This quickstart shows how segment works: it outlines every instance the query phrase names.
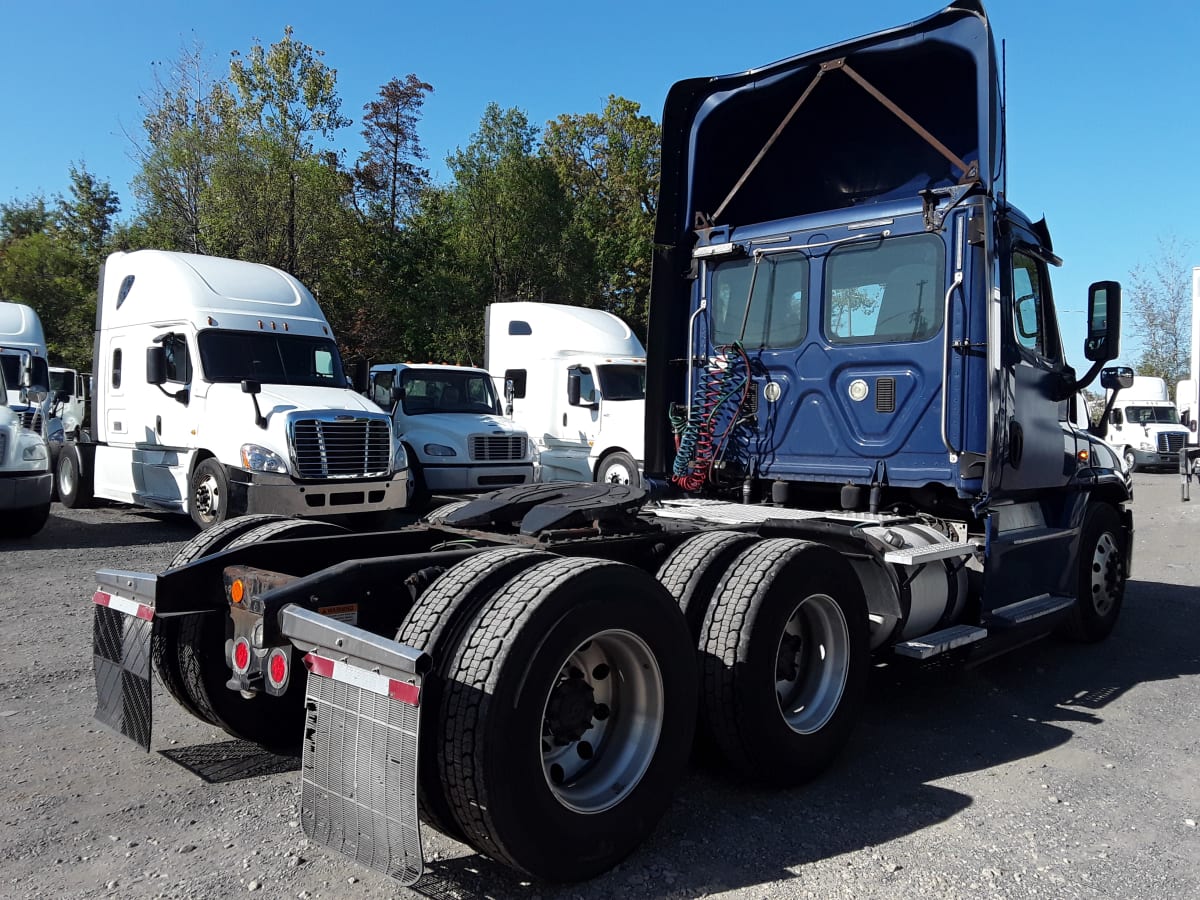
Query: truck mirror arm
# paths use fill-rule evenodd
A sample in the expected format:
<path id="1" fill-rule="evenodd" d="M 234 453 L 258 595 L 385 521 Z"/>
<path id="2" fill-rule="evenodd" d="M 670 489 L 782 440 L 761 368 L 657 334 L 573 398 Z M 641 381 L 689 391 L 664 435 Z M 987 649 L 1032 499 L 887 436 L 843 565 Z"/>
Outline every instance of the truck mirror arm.
<path id="1" fill-rule="evenodd" d="M 1098 421 L 1094 423 L 1089 420 L 1089 433 L 1103 440 L 1106 429 L 1105 424 L 1108 420 L 1116 400 L 1121 390 L 1120 386 L 1113 388 Z"/>
<path id="2" fill-rule="evenodd" d="M 267 419 L 262 414 L 257 399 L 257 395 L 261 390 L 261 383 L 257 381 L 247 379 L 241 382 L 241 389 L 243 393 L 251 394 L 255 415 L 255 425 L 266 431 L 268 425 Z"/>
<path id="3" fill-rule="evenodd" d="M 173 392 L 167 390 L 160 384 L 154 385 L 165 395 L 186 406 L 190 399 L 190 393 L 189 389 L 186 385 L 179 390 Z"/>

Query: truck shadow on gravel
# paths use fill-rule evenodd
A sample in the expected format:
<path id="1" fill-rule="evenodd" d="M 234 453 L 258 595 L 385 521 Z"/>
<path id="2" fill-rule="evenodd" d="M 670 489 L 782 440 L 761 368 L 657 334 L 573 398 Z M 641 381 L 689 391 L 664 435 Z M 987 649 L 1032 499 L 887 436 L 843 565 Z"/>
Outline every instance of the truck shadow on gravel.
<path id="1" fill-rule="evenodd" d="M 25 549 L 44 548 L 62 550 L 105 548 L 121 548 L 183 542 L 197 535 L 196 526 L 185 516 L 169 513 L 158 513 L 115 507 L 110 509 L 86 511 L 86 518 L 73 511 L 69 513 L 57 504 L 53 504 L 50 517 L 42 531 L 30 539 L 18 542 L 0 541 L 0 548 Z"/>
<path id="2" fill-rule="evenodd" d="M 943 822 L 970 809 L 978 796 L 1011 790 L 1011 780 L 1000 783 L 994 769 L 1064 745 L 1083 729 L 1104 727 L 1104 708 L 1138 685 L 1200 674 L 1200 660 L 1192 636 L 1175 624 L 1200 613 L 1200 592 L 1195 587 L 1139 581 L 1129 583 L 1121 621 L 1108 641 L 1091 647 L 1048 638 L 971 669 L 922 670 L 879 667 L 873 672 L 867 706 L 852 739 L 834 767 L 809 785 L 789 790 L 764 789 L 732 782 L 714 768 L 695 764 L 685 777 L 672 807 L 650 840 L 616 869 L 588 883 L 560 888 L 523 882 L 510 871 L 476 854 L 431 863 L 415 890 L 426 897 L 691 897 L 794 878 L 798 866 L 877 846 Z M 881 890 L 901 867 L 881 847 L 877 856 Z M 969 794 L 931 783 L 970 773 L 980 773 Z M 987 826 L 967 818 L 963 828 Z"/>

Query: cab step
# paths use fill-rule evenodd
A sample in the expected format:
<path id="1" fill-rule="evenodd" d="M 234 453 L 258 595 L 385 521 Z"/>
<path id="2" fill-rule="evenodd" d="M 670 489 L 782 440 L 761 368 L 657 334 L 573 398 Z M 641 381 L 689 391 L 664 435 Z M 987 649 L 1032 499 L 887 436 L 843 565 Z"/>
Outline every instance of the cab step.
<path id="1" fill-rule="evenodd" d="M 897 644 L 892 649 L 897 655 L 918 660 L 925 660 L 953 649 L 983 640 L 989 634 L 985 628 L 971 625 L 956 625 L 948 628 Z"/>
<path id="2" fill-rule="evenodd" d="M 1001 627 L 1014 627 L 1025 624 L 1039 618 L 1061 612 L 1071 607 L 1075 602 L 1075 598 L 1047 593 L 992 610 L 987 619 L 988 623 Z"/>
<path id="3" fill-rule="evenodd" d="M 884 555 L 884 562 L 905 566 L 913 566 L 944 559 L 969 556 L 983 551 L 983 543 L 980 539 L 968 541 L 949 541 L 923 546 L 888 550 Z"/>

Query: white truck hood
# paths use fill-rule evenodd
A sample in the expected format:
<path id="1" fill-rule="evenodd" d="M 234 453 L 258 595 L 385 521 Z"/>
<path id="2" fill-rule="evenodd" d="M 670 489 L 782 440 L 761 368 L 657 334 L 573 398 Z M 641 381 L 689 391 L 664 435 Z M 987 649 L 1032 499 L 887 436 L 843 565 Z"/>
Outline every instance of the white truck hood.
<path id="1" fill-rule="evenodd" d="M 422 440 L 432 440 L 434 435 L 449 439 L 441 442 L 454 444 L 472 435 L 511 436 L 527 436 L 526 431 L 503 417 L 464 413 L 429 413 L 416 416 L 397 416 L 396 427 L 399 436 L 420 435 Z"/>

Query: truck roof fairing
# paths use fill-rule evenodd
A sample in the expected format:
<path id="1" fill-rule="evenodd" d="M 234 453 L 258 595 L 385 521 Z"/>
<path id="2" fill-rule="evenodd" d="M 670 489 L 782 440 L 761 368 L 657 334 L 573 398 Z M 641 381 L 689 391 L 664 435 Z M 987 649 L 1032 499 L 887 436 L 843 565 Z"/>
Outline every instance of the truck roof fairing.
<path id="1" fill-rule="evenodd" d="M 687 241 L 697 220 L 732 226 L 915 196 L 920 190 L 950 187 L 973 178 L 986 190 L 1003 190 L 999 90 L 994 41 L 980 0 L 956 0 L 949 7 L 923 20 L 819 49 L 738 74 L 680 81 L 670 89 L 663 112 L 662 178 L 655 238 L 659 244 L 674 245 Z M 979 170 L 969 176 L 951 157 Z"/>

